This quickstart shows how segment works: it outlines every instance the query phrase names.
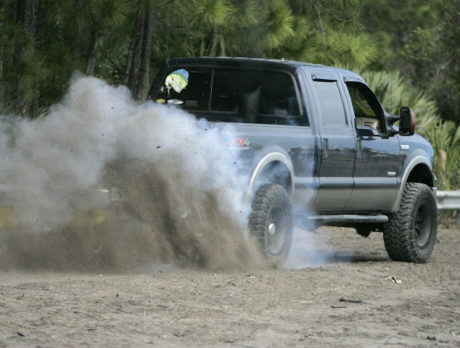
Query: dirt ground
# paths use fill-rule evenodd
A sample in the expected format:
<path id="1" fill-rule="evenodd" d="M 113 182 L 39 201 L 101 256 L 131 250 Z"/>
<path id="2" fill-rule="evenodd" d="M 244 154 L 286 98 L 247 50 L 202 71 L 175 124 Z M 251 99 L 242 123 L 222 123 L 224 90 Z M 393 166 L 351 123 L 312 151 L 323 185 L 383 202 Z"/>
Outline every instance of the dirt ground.
<path id="1" fill-rule="evenodd" d="M 79 274 L 73 273 L 0 271 L 0 347 L 31 346 L 49 347 L 66 346 L 87 346 L 228 347 L 289 347 L 342 346 L 346 347 L 393 346 L 430 347 L 435 346 L 460 347 L 460 226 L 439 230 L 437 245 L 430 262 L 424 265 L 390 262 L 383 247 L 382 234 L 374 233 L 368 238 L 359 237 L 352 229 L 322 229 L 313 234 L 316 253 L 314 260 L 302 256 L 303 231 L 296 231 L 293 256 L 288 264 L 296 269 L 219 272 L 163 266 L 157 266 L 137 274 Z M 316 261 L 317 267 L 303 267 Z"/>

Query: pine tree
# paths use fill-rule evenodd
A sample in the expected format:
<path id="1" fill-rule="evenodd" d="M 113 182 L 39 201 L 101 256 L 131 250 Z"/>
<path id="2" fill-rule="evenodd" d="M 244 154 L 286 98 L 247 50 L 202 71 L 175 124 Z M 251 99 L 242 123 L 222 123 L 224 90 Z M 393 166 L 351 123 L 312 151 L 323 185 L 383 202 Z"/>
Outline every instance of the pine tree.
<path id="1" fill-rule="evenodd" d="M 275 55 L 291 59 L 323 64 L 341 66 L 353 64 L 358 64 L 364 66 L 371 64 L 378 56 L 378 44 L 367 33 L 363 32 L 359 16 L 363 8 L 363 1 L 355 0 L 343 0 L 339 1 L 325 0 L 321 1 L 315 0 L 302 1 L 290 0 L 289 5 L 294 16 L 293 25 L 295 34 L 274 52 Z"/>
<path id="2" fill-rule="evenodd" d="M 137 11 L 135 23 L 128 51 L 127 60 L 123 82 L 132 90 L 134 97 L 138 100 L 145 100 L 149 87 L 149 81 L 152 47 L 153 33 L 154 15 L 153 4 L 149 1 L 140 1 L 139 6 L 139 10 Z"/>
<path id="3" fill-rule="evenodd" d="M 38 18 L 39 14 L 40 0 L 17 0 L 16 5 L 16 10 L 17 30 L 15 38 L 16 42 L 13 56 L 17 67 L 18 67 L 14 89 L 15 93 L 15 97 L 18 102 L 16 111 L 18 115 L 25 116 L 36 117 L 38 113 L 39 86 L 36 72 L 34 70 L 37 57 L 38 43 Z"/>
<path id="4" fill-rule="evenodd" d="M 409 34 L 407 44 L 399 55 L 403 64 L 405 75 L 411 78 L 415 85 L 425 90 L 435 98 L 443 119 L 454 121 L 460 127 L 460 2 L 456 0 L 445 0 L 434 4 L 432 12 L 438 12 L 442 20 L 432 26 L 424 27 L 418 27 Z"/>
<path id="5" fill-rule="evenodd" d="M 115 26 L 118 26 L 125 20 L 129 10 L 127 2 L 124 0 L 80 0 L 78 5 L 85 15 L 90 35 L 89 45 L 87 53 L 86 75 L 94 75 L 100 40 L 106 33 L 106 31 Z"/>

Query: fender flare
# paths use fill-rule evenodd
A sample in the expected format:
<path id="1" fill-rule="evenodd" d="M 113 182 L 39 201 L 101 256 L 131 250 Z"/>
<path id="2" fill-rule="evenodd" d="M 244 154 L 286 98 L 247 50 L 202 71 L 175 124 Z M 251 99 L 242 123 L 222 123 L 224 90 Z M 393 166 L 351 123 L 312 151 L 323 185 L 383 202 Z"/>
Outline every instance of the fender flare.
<path id="1" fill-rule="evenodd" d="M 406 183 L 411 172 L 417 165 L 422 164 L 426 165 L 430 171 L 432 171 L 432 167 L 430 163 L 426 158 L 427 157 L 420 155 L 418 155 L 413 158 L 410 161 L 407 165 L 404 171 L 404 173 L 401 179 L 401 184 L 396 196 L 393 207 L 392 208 L 392 212 L 397 212 L 399 208 L 400 203 Z M 434 192 L 436 195 L 436 187 L 433 187 Z"/>
<path id="2" fill-rule="evenodd" d="M 290 157 L 280 152 L 270 152 L 262 157 L 259 161 L 254 170 L 251 177 L 248 190 L 248 194 L 250 195 L 252 194 L 257 180 L 260 175 L 266 166 L 271 163 L 276 162 L 280 162 L 284 164 L 288 168 L 290 179 L 291 184 L 290 191 L 292 193 L 294 189 L 294 169 Z"/>

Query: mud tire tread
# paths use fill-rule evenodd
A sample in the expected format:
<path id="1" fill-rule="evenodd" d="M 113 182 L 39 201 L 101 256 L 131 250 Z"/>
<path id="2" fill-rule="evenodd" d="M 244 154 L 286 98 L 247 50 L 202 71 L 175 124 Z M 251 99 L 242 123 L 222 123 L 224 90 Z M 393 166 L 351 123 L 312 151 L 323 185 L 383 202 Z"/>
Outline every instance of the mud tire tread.
<path id="1" fill-rule="evenodd" d="M 281 185 L 273 184 L 265 184 L 258 189 L 253 199 L 251 212 L 248 223 L 250 236 L 254 239 L 256 244 L 270 263 L 277 267 L 281 267 L 284 263 L 289 253 L 292 241 L 293 225 L 293 213 L 289 197 L 286 191 Z M 268 247 L 266 238 L 267 228 L 267 222 L 270 210 L 274 204 L 281 208 L 287 220 L 287 225 L 284 243 L 280 252 L 275 255 L 271 253 Z"/>
<path id="2" fill-rule="evenodd" d="M 433 192 L 427 185 L 420 183 L 406 183 L 401 200 L 399 209 L 396 213 L 389 215 L 389 221 L 385 224 L 383 233 L 385 248 L 391 259 L 395 261 L 422 263 L 426 262 L 430 256 L 436 243 L 437 227 L 437 207 Z M 422 203 L 426 204 L 430 207 L 431 219 L 431 232 L 427 243 L 422 248 L 417 244 L 414 227 L 414 222 L 417 211 Z"/>

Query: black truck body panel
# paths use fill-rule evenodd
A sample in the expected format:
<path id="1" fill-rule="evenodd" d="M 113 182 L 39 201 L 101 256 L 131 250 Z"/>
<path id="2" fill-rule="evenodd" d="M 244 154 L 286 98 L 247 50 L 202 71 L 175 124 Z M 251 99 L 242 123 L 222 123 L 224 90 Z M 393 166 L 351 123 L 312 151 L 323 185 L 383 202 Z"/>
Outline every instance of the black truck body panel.
<path id="1" fill-rule="evenodd" d="M 402 136 L 398 134 L 381 104 L 360 76 L 347 70 L 311 64 L 279 60 L 236 58 L 178 58 L 168 60 L 155 79 L 149 97 L 154 100 L 168 102 L 164 86 L 165 77 L 177 69 L 188 69 L 193 79 L 194 70 L 211 80 L 202 84 L 209 94 L 203 94 L 204 101 L 187 99 L 186 93 L 192 92 L 194 82 L 190 81 L 190 92 L 185 92 L 182 107 L 199 118 L 204 117 L 217 126 L 224 122 L 231 122 L 237 136 L 248 145 L 239 150 L 250 177 L 248 185 L 250 192 L 256 189 L 265 168 L 276 167 L 280 171 L 276 177 L 283 176 L 282 183 L 291 194 L 291 199 L 296 209 L 308 211 L 312 214 L 387 214 L 397 210 L 403 186 L 409 178 L 414 178 L 414 168 L 424 173 L 416 177 L 427 183 L 432 189 L 436 190 L 436 179 L 432 173 L 433 163 L 433 149 L 427 141 L 418 135 Z M 262 103 L 264 89 L 276 88 L 276 83 L 265 86 L 265 77 L 278 76 L 289 83 L 288 75 L 292 84 L 286 90 L 286 107 L 242 116 L 242 108 L 235 104 L 235 111 L 229 107 L 224 111 L 215 112 L 211 109 L 220 101 L 225 106 L 229 97 L 223 91 L 221 96 L 213 89 L 218 83 L 218 74 L 230 79 L 234 76 L 248 76 L 259 85 L 253 91 L 258 91 Z M 259 110 L 268 109 L 269 100 L 265 100 L 265 105 L 259 105 Z M 362 104 L 364 117 L 357 112 Z M 359 134 L 359 128 L 366 129 L 367 133 Z M 240 96 L 235 95 L 234 100 L 242 101 Z M 365 116 L 370 113 L 375 114 L 375 118 Z M 201 103 L 206 110 L 198 110 Z M 235 86 L 235 90 L 247 87 Z M 252 91 L 247 92 L 249 100 Z"/>

